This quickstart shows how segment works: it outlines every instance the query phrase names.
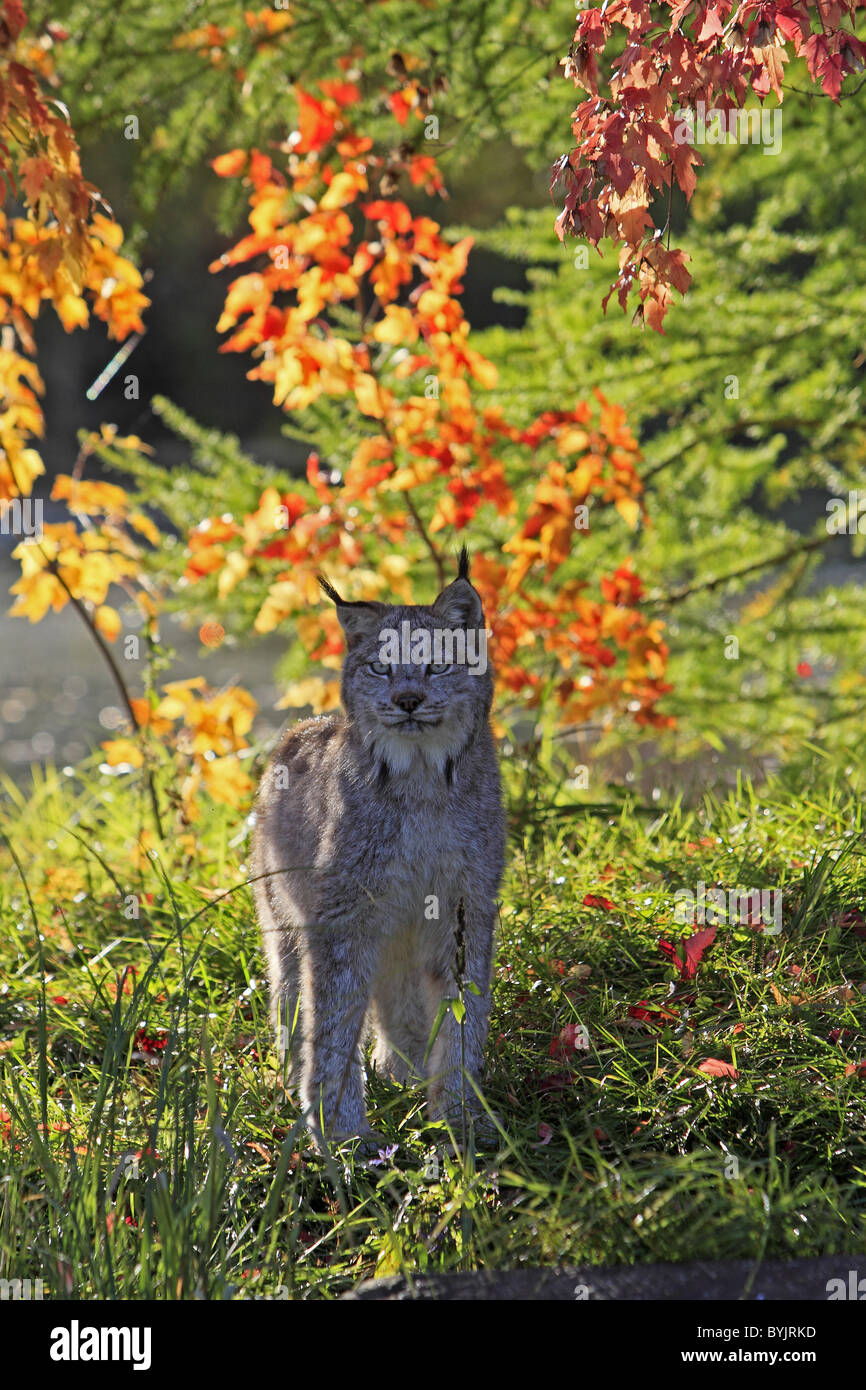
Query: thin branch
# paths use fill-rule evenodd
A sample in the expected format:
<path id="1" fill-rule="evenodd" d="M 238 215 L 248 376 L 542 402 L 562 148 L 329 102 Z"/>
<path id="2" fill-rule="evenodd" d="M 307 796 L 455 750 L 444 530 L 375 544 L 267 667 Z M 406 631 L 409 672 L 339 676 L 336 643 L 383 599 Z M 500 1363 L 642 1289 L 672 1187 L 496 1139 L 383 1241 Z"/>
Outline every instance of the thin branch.
<path id="1" fill-rule="evenodd" d="M 433 561 L 440 586 L 445 587 L 446 577 L 443 558 L 429 534 L 415 502 L 411 495 L 411 490 L 407 489 L 404 494 L 406 505 L 413 519 L 417 530 Z M 369 358 L 369 372 L 375 383 L 380 402 L 382 398 L 382 387 L 369 350 L 370 345 L 365 342 Z M 383 405 L 381 419 L 382 430 L 394 449 L 396 443 Z"/>
<path id="2" fill-rule="evenodd" d="M 819 549 L 828 543 L 834 537 L 831 532 L 824 536 L 818 536 L 761 561 L 757 561 L 739 570 L 730 572 L 695 585 L 689 585 L 659 599 L 651 601 L 645 606 L 649 608 L 668 607 L 685 600 L 700 592 L 707 592 L 754 573 L 783 564 L 790 560 Z"/>
<path id="3" fill-rule="evenodd" d="M 427 531 L 422 518 L 408 489 L 404 494 L 407 507 L 412 516 L 419 534 L 428 550 L 435 565 L 439 584 L 444 588 L 446 581 L 446 577 L 443 559 Z"/>
<path id="4" fill-rule="evenodd" d="M 129 716 L 134 731 L 142 729 L 121 672 L 112 653 L 80 599 L 75 596 L 59 570 L 56 560 L 50 558 L 39 541 L 34 541 L 45 561 L 47 571 L 53 575 L 64 591 L 98 647 L 110 671 Z M 152 773 L 148 767 L 145 772 L 156 829 L 161 840 L 164 836 L 158 800 Z M 7 463 L 17 492 L 21 497 L 25 495 L 18 483 L 11 460 L 7 458 Z"/>
<path id="5" fill-rule="evenodd" d="M 122 700 L 126 708 L 134 730 L 138 731 L 142 729 L 136 714 L 122 674 L 109 647 L 95 625 L 81 601 L 72 593 L 59 571 L 55 561 L 48 561 L 48 568 L 66 592 L 71 603 L 81 618 L 97 645 L 110 671 Z M 160 839 L 164 839 L 164 834 L 154 780 L 151 770 L 146 768 L 146 777 L 155 824 Z"/>

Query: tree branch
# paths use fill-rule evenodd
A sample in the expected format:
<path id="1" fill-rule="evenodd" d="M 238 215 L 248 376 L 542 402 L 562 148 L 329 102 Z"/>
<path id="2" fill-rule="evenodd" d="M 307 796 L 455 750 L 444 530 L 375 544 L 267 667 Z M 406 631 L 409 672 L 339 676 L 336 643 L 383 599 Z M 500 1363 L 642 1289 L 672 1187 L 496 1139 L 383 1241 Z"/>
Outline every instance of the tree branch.
<path id="1" fill-rule="evenodd" d="M 446 582 L 446 578 L 443 559 L 427 531 L 422 518 L 408 489 L 405 494 L 406 503 L 421 538 L 428 550 L 435 565 L 439 584 L 444 587 Z"/>
<path id="2" fill-rule="evenodd" d="M 707 592 L 754 573 L 783 564 L 790 560 L 819 549 L 833 539 L 833 533 L 829 533 L 825 536 L 814 537 L 807 541 L 791 547 L 776 555 L 698 584 L 686 586 L 662 598 L 647 602 L 646 608 L 668 607 L 683 601 L 700 592 Z"/>
<path id="3" fill-rule="evenodd" d="M 34 541 L 45 561 L 47 571 L 53 575 L 66 594 L 70 602 L 81 618 L 100 651 L 108 667 L 128 714 L 133 730 L 139 731 L 141 727 L 135 713 L 129 693 L 120 670 L 110 649 L 80 599 L 75 596 L 59 570 L 56 560 L 50 559 L 39 541 Z M 160 839 L 164 839 L 160 810 L 152 773 L 148 767 L 145 772 L 156 829 Z M 11 460 L 7 458 L 7 462 L 18 496 L 24 496 L 16 477 Z"/>

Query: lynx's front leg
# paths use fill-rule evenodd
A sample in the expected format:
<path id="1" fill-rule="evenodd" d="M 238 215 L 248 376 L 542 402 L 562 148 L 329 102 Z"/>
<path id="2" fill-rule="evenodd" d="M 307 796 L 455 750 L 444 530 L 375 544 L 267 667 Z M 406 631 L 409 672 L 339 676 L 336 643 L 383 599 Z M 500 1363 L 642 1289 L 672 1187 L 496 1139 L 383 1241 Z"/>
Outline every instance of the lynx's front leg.
<path id="1" fill-rule="evenodd" d="M 363 1026 L 377 959 L 362 925 L 349 922 L 327 922 L 317 926 L 304 928 L 301 935 L 303 1048 L 302 1053 L 301 1102 L 319 1148 L 324 1137 L 332 1140 L 351 1136 L 372 1134 L 366 1115 L 361 1047 Z"/>
<path id="2" fill-rule="evenodd" d="M 435 967 L 427 972 L 428 1003 L 431 1030 L 443 999 L 456 996 L 461 980 L 465 1014 L 461 1028 L 450 1008 L 442 1021 L 428 1061 L 429 1101 L 432 1118 L 445 1118 L 453 1125 L 459 1124 L 465 1102 L 467 1114 L 476 1117 L 483 1113 L 474 1085 L 481 1085 L 490 1007 L 490 977 L 496 906 L 492 902 L 464 897 L 462 910 L 454 910 L 455 930 L 453 938 L 444 942 L 442 954 Z M 479 992 L 465 987 L 471 982 Z"/>

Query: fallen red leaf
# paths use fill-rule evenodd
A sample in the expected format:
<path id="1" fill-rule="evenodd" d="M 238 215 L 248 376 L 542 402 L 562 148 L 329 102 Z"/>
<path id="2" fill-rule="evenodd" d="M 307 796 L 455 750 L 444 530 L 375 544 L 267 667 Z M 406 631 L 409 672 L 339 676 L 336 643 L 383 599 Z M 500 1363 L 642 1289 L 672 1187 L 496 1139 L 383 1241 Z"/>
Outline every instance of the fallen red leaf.
<path id="1" fill-rule="evenodd" d="M 572 1058 L 575 1052 L 588 1052 L 588 1040 L 586 1031 L 581 1025 L 567 1024 L 551 1042 L 549 1049 L 549 1056 L 565 1060 Z"/>
<path id="2" fill-rule="evenodd" d="M 726 1079 L 737 1080 L 740 1074 L 738 1070 L 731 1064 L 720 1059 L 710 1058 L 700 1063 L 698 1070 L 704 1074 Z"/>
<path id="3" fill-rule="evenodd" d="M 677 1010 L 671 1010 L 659 1007 L 652 1007 L 644 999 L 635 1004 L 628 1007 L 628 1017 L 657 1026 L 662 1027 L 666 1021 L 672 1021 L 678 1018 Z"/>
<path id="4" fill-rule="evenodd" d="M 695 976 L 704 953 L 714 940 L 718 929 L 714 925 L 697 931 L 687 938 L 681 938 L 679 948 L 664 938 L 660 938 L 658 944 L 663 953 L 677 966 L 682 980 L 690 980 Z"/>
<path id="5" fill-rule="evenodd" d="M 842 909 L 835 919 L 836 925 L 852 931 L 859 937 L 866 939 L 866 917 L 858 907 L 852 906 Z"/>

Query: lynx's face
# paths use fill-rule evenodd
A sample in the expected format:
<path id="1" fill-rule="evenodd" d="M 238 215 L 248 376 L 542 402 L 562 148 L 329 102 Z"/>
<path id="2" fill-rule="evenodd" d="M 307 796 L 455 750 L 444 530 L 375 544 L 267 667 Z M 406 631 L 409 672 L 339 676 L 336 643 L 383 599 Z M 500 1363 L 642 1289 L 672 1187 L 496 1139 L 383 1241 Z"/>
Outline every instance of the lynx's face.
<path id="1" fill-rule="evenodd" d="M 338 614 L 347 636 L 348 649 L 342 673 L 342 695 L 346 712 L 392 772 L 406 771 L 420 760 L 432 768 L 441 770 L 462 751 L 489 714 L 493 687 L 487 652 L 487 635 L 479 596 L 467 579 L 461 578 L 447 587 L 432 606 L 393 606 L 377 603 L 338 604 Z"/>

